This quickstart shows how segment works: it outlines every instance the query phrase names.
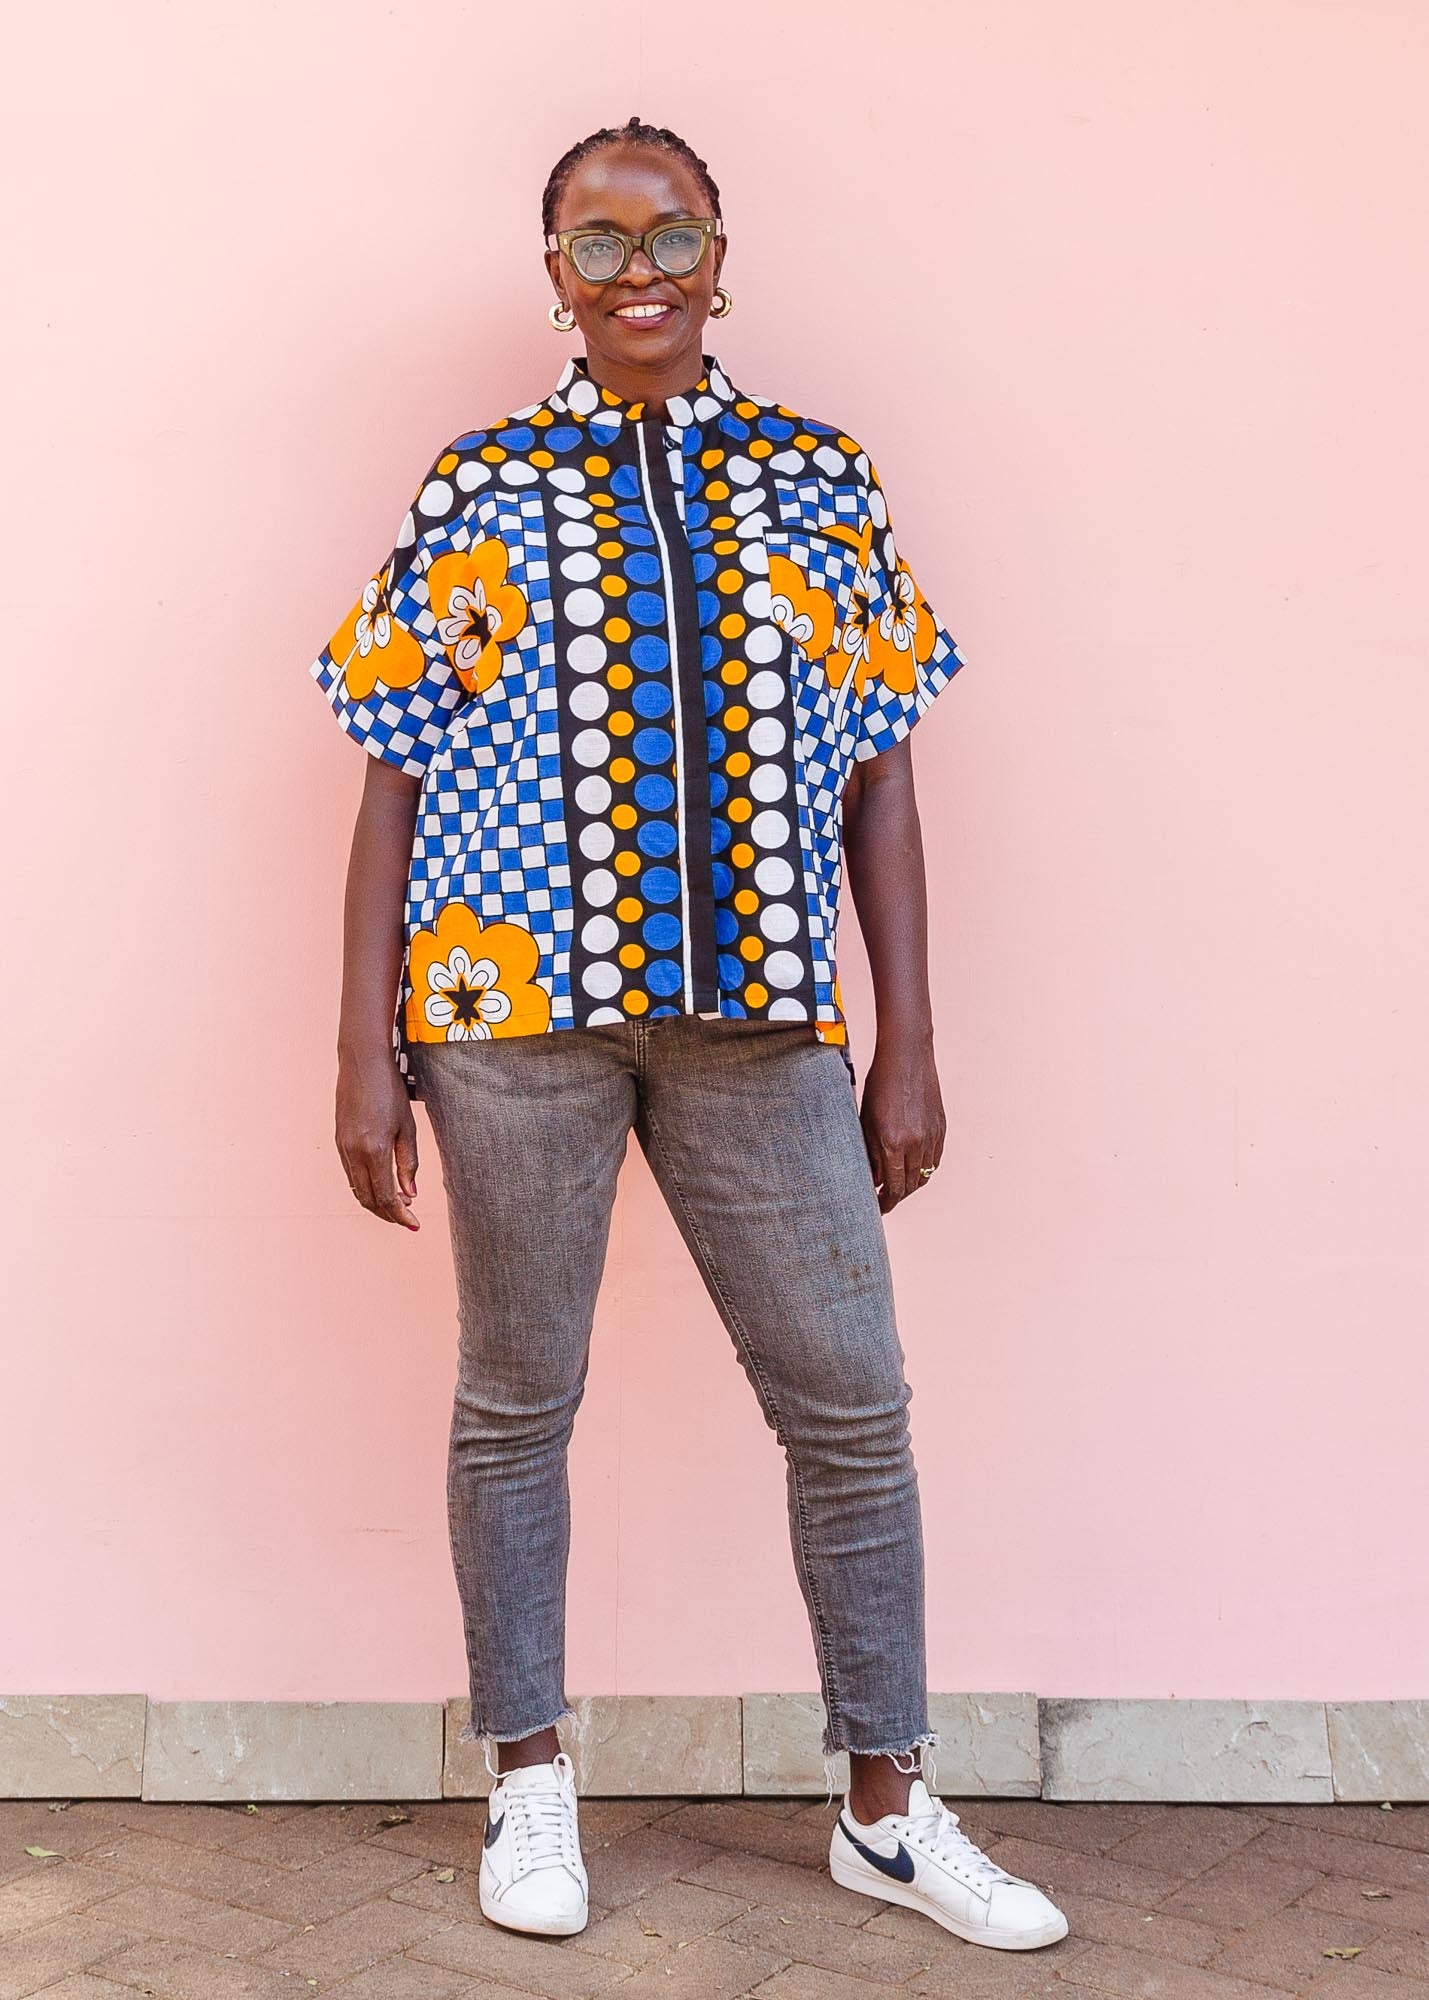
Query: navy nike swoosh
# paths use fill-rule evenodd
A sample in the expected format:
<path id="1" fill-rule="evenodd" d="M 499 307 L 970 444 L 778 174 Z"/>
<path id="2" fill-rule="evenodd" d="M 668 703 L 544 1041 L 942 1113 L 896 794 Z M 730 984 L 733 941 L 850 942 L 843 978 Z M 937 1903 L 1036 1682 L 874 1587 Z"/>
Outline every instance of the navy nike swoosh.
<path id="1" fill-rule="evenodd" d="M 504 1811 L 494 1821 L 488 1816 L 484 1833 L 483 1846 L 489 1848 L 498 1836 L 504 1821 L 505 1815 Z"/>
<path id="2" fill-rule="evenodd" d="M 865 1844 L 853 1833 L 841 1813 L 838 1824 L 846 1837 L 863 1857 L 884 1874 L 905 1883 L 913 1880 L 915 1871 L 913 1857 L 900 1841 L 895 1854 L 888 1856 L 882 1855 Z"/>

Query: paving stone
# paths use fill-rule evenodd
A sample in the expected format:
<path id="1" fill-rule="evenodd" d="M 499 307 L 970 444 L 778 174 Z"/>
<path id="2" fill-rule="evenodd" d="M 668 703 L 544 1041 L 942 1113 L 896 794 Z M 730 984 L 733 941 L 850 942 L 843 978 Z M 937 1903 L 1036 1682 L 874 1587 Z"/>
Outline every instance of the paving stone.
<path id="1" fill-rule="evenodd" d="M 1327 1727 L 1323 1703 L 1104 1699 L 1100 1700 L 1051 1700 L 1041 1703 L 1043 1796 L 1054 1799 L 1133 1799 L 1198 1802 L 1242 1801 L 1331 1802 L 1333 1795 Z"/>
<path id="2" fill-rule="evenodd" d="M 1212 1970 L 1228 1975 L 1259 1981 L 1299 1994 L 1326 1970 L 1325 1949 L 1338 1946 L 1367 1947 L 1376 1940 L 1373 1925 L 1299 1905 L 1264 1920 L 1245 1931 L 1213 1959 Z"/>
<path id="3" fill-rule="evenodd" d="M 1326 1703 L 1326 1708 L 1335 1796 L 1339 1800 L 1429 1801 L 1429 1703 L 1428 1699 Z"/>
<path id="4" fill-rule="evenodd" d="M 605 1911 L 620 1908 L 674 1876 L 688 1877 L 712 1856 L 712 1849 L 703 1843 L 689 1840 L 658 1825 L 641 1829 L 607 1845 L 584 1849 L 591 1895 Z"/>
<path id="5" fill-rule="evenodd" d="M 45 1846 L 72 1859 L 113 1837 L 120 1822 L 114 1817 L 116 1805 L 105 1801 L 102 1817 L 77 1804 L 56 1811 L 50 1802 L 38 1800 L 0 1800 L 0 1868 L 7 1877 L 32 1870 L 35 1862 L 23 1851 L 29 1845 Z"/>
<path id="6" fill-rule="evenodd" d="M 406 1882 L 398 1884 L 387 1892 L 391 1900 L 435 1912 L 459 1921 L 476 1921 L 480 1915 L 479 1896 L 479 1870 L 475 1865 L 468 1869 L 456 1868 L 449 1883 L 438 1879 L 445 1869 L 430 1869 Z"/>
<path id="7" fill-rule="evenodd" d="M 1304 2000 L 1429 2000 L 1429 1984 L 1381 1972 L 1356 1962 L 1337 1965 L 1323 1978 L 1304 1990 Z"/>
<path id="8" fill-rule="evenodd" d="M 914 1975 L 907 1983 L 908 1992 L 931 1996 L 946 1996 L 946 2000 L 1042 2000 L 1042 1996 L 1064 1996 L 1068 1990 L 1066 1981 L 1076 1977 L 1077 1964 L 1090 1948 L 1085 1942 L 1068 1938 L 1053 1946 L 1023 1953 L 1000 1952 L 969 1944 L 923 1919 L 927 1931 L 944 1944 L 926 1971 Z M 904 1910 L 899 1914 L 917 1916 L 914 1912 Z"/>
<path id="9" fill-rule="evenodd" d="M 441 1704 L 417 1702 L 194 1702 L 149 1702 L 144 1752 L 143 1795 L 146 1800 L 374 1799 L 440 1797 L 442 1793 L 443 1718 Z"/>
<path id="10" fill-rule="evenodd" d="M 173 1889 L 160 1882 L 149 1881 L 124 1888 L 95 1908 L 107 1922 L 118 1924 L 135 1933 L 191 1943 L 213 1952 L 252 1955 L 277 1943 L 290 1934 L 293 1926 L 249 1911 Z"/>
<path id="11" fill-rule="evenodd" d="M 807 1963 L 792 1962 L 752 1990 L 755 2000 L 888 2000 L 889 1984 L 854 1974 L 832 1971 Z"/>
<path id="12" fill-rule="evenodd" d="M 0 1943 L 0 2000 L 20 2000 L 67 1974 L 80 1970 L 135 1941 L 133 1933 L 99 1917 L 71 1913 L 54 1923 L 18 1934 Z"/>
<path id="13" fill-rule="evenodd" d="M 349 1910 L 313 1928 L 297 1929 L 286 1939 L 255 1958 L 255 1963 L 324 1983 L 336 1981 L 401 1952 L 441 1931 L 452 1919 L 383 1897 Z"/>
<path id="14" fill-rule="evenodd" d="M 1174 1805 L 1114 1846 L 1113 1859 L 1137 1863 L 1184 1881 L 1246 1846 L 1269 1824 L 1251 1815 L 1214 1806 Z"/>
<path id="15" fill-rule="evenodd" d="M 1324 1879 L 1316 1871 L 1259 1857 L 1251 1845 L 1199 1875 L 1158 1904 L 1164 1913 L 1184 1916 L 1202 1922 L 1227 1939 L 1249 1925 L 1284 1908 L 1316 1888 Z"/>
<path id="16" fill-rule="evenodd" d="M 389 1959 L 328 1989 L 341 2000 L 506 2000 L 530 2000 L 529 1994 L 518 1994 L 516 1989 L 502 1988 L 483 1981 L 478 1987 L 463 1975 L 436 1966 L 400 1957 Z"/>
<path id="17" fill-rule="evenodd" d="M 716 1931 L 744 1913 L 749 1906 L 746 1899 L 728 1896 L 686 1882 L 671 1881 L 637 1898 L 627 1906 L 590 1923 L 572 1942 L 574 1946 L 631 1966 L 641 1966 Z"/>
<path id="18" fill-rule="evenodd" d="M 126 1884 L 120 1876 L 85 1865 L 31 1859 L 29 1872 L 0 1885 L 0 1940 L 33 1929 L 95 1903 Z"/>
<path id="19" fill-rule="evenodd" d="M 790 1914 L 809 1914 L 826 1917 L 849 1926 L 859 1925 L 884 1906 L 880 1900 L 836 1884 L 828 1873 L 728 1851 L 713 1858 L 687 1874 L 685 1879 L 731 1896 L 744 1897 L 750 1905 L 764 1904 Z"/>
<path id="20" fill-rule="evenodd" d="M 744 1996 L 767 1991 L 762 1983 L 781 1970 L 781 1959 L 766 1951 L 756 1950 L 715 1937 L 705 1937 L 644 1966 L 618 1988 L 620 2000 L 718 2000 L 744 2000 Z M 877 1989 L 884 2000 L 887 1989 Z"/>
<path id="21" fill-rule="evenodd" d="M 924 1947 L 814 1916 L 791 1917 L 782 1911 L 760 1906 L 726 1924 L 720 1935 L 728 1940 L 768 1951 L 803 1966 L 821 1968 L 862 1980 L 898 1985 L 926 1969 L 939 1949 L 937 1939 L 948 1936 L 923 1916 Z"/>
<path id="22" fill-rule="evenodd" d="M 138 1877 L 221 1902 L 249 1904 L 268 1882 L 272 1871 L 260 1864 L 244 1862 L 241 1855 L 126 1830 L 111 1848 L 104 1850 L 104 1868 L 124 1877 Z M 115 1881 L 115 1888 L 129 1887 L 128 1881 Z"/>
<path id="23" fill-rule="evenodd" d="M 1416 1808 L 1402 1807 L 1387 1810 L 1379 1804 L 1337 1804 L 1333 1812 L 1327 1812 L 1323 1806 L 1289 1806 L 1266 1804 L 1253 1808 L 1239 1807 L 1226 1810 L 1253 1811 L 1266 1822 L 1317 1827 L 1332 1825 L 1334 1830 L 1350 1837 L 1377 1840 L 1396 1814 L 1405 1815 L 1412 1813 Z"/>
<path id="24" fill-rule="evenodd" d="M 1332 1911 L 1356 1920 L 1362 1917 L 1380 1930 L 1406 1930 L 1429 1934 L 1429 1895 L 1417 1891 L 1398 1889 L 1382 1894 L 1383 1886 L 1342 1877 L 1320 1878 L 1300 1899 L 1307 1907 Z M 1379 1888 L 1381 1893 L 1370 1896 L 1365 1891 Z"/>
<path id="25" fill-rule="evenodd" d="M 1144 1803 L 1084 1804 L 1043 1801 L 992 1800 L 978 1802 L 964 1812 L 961 1803 L 948 1801 L 978 1844 L 986 1845 L 986 1834 L 1017 1835 L 1036 1842 L 1088 1852 L 1105 1851 L 1167 1815 L 1168 1806 Z"/>
<path id="26" fill-rule="evenodd" d="M 544 2000 L 587 2000 L 630 1978 L 629 1966 L 570 1948 L 570 1941 L 541 1938 L 508 1931 L 484 1919 L 476 1924 L 456 1924 L 408 1950 L 406 1958 L 442 1965 L 475 1980 L 491 1981 L 541 1994 Z"/>
<path id="27" fill-rule="evenodd" d="M 124 1987 L 137 1988 L 158 2000 L 293 2000 L 294 1984 L 277 1973 L 177 1942 L 151 1939 L 134 1944 L 102 1963 L 101 1976 Z"/>
<path id="28" fill-rule="evenodd" d="M 1222 1948 L 1223 1938 L 1208 1926 L 1158 1909 L 1149 1911 L 1081 1892 L 1063 1890 L 1057 1900 L 1069 1920 L 1070 1935 L 1087 1941 L 1123 1945 L 1191 1965 L 1208 1964 Z"/>
<path id="29" fill-rule="evenodd" d="M 129 2000 L 132 1988 L 101 1979 L 89 1973 L 79 1973 L 63 1979 L 58 1983 L 43 1989 L 43 2000 Z"/>
<path id="30" fill-rule="evenodd" d="M 262 1821 L 262 1814 L 256 1815 L 254 1829 L 242 1845 L 243 1859 L 281 1867 L 302 1867 L 321 1857 L 339 1853 L 355 1841 L 371 1841 L 376 1847 L 386 1845 L 381 1819 L 384 1814 L 399 1812 L 410 1815 L 421 1807 L 366 1801 L 355 1804 L 303 1805 L 287 1816 Z M 427 1855 L 422 1842 L 396 1843 L 396 1851 Z M 410 1834 L 412 1821 L 395 1830 Z"/>
<path id="31" fill-rule="evenodd" d="M 1389 1972 L 1394 1972 L 1429 1982 L 1429 1935 L 1418 1933 L 1385 1932 L 1381 1931 L 1375 1937 L 1359 1963 Z"/>
<path id="32" fill-rule="evenodd" d="M 1429 1853 L 1429 1806 L 1408 1806 L 1380 1812 L 1380 1838 L 1389 1844 L 1402 1846 Z M 1338 1827 L 1338 1812 L 1334 1823 Z"/>
<path id="33" fill-rule="evenodd" d="M 326 1856 L 299 1870 L 272 1870 L 235 1900 L 261 1913 L 290 1922 L 318 1924 L 428 1871 L 417 1857 L 385 1852 L 359 1841 L 338 1854 Z"/>
<path id="34" fill-rule="evenodd" d="M 1100 1992 L 1123 1995 L 1133 2000 L 1270 2000 L 1265 1987 L 1202 1968 L 1188 1967 L 1114 1945 L 1094 1944 L 1074 1962 L 1077 1982 Z"/>
<path id="35" fill-rule="evenodd" d="M 996 1840 L 988 1851 L 993 1859 L 1014 1875 L 1032 1882 L 1054 1898 L 1060 1890 L 1078 1890 L 1147 1909 L 1160 1903 L 1178 1886 L 1173 1876 L 1117 1860 L 1116 1855 L 1090 1854 L 1015 1838 Z"/>
<path id="36" fill-rule="evenodd" d="M 1429 1854 L 1385 1843 L 1343 1838 L 1328 1828 L 1271 1825 L 1257 1840 L 1254 1851 L 1269 1858 L 1298 1864 L 1328 1875 L 1339 1875 L 1380 1885 L 1429 1892 Z"/>
<path id="37" fill-rule="evenodd" d="M 0 1794 L 11 1799 L 77 1796 L 135 1796 L 140 1789 L 147 1705 L 143 1695 L 86 1695 L 65 1697 L 0 1697 Z"/>
<path id="38" fill-rule="evenodd" d="M 716 1802 L 685 1804 L 661 1822 L 663 1827 L 717 1848 L 765 1855 L 801 1866 L 826 1867 L 835 1812 L 832 1808 L 813 1817 L 769 1812 L 762 1801 Z"/>
<path id="39" fill-rule="evenodd" d="M 112 1838 L 120 1831 L 134 1831 L 218 1850 L 231 1850 L 244 1846 L 269 1826 L 280 1824 L 301 1808 L 287 1807 L 249 1808 L 231 1804 L 145 1802 L 139 1800 L 122 1802 L 115 1807 L 116 1825 L 109 1829 Z"/>

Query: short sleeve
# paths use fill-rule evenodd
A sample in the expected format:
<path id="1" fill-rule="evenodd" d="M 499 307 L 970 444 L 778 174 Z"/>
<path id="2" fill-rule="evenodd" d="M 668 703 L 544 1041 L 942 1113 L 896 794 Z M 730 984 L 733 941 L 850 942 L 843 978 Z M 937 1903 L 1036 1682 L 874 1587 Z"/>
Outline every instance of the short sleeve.
<path id="1" fill-rule="evenodd" d="M 895 540 L 887 503 L 875 470 L 870 463 L 868 493 L 870 548 L 868 571 L 870 590 L 867 636 L 868 656 L 859 700 L 859 727 L 853 755 L 863 762 L 892 747 L 906 736 L 964 662 L 952 637 L 927 602 Z"/>
<path id="2" fill-rule="evenodd" d="M 325 694 L 342 728 L 371 754 L 420 778 L 447 735 L 452 714 L 469 696 L 437 631 L 420 554 L 415 500 L 398 529 L 394 546 L 367 578 L 353 606 L 308 670 Z M 417 492 L 428 492 L 435 467 Z"/>

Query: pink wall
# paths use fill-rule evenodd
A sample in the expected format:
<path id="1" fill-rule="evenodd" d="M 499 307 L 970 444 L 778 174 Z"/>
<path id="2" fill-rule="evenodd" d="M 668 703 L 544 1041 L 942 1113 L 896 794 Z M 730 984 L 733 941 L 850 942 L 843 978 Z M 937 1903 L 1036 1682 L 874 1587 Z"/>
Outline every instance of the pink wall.
<path id="1" fill-rule="evenodd" d="M 6 403 L 9 492 L 5 787 L 17 1045 L 9 1085 L 6 1395 L 0 1689 L 254 1698 L 438 1698 L 465 1685 L 443 1505 L 455 1310 L 435 1151 L 428 1137 L 420 1238 L 359 1215 L 329 1145 L 342 876 L 362 771 L 305 671 L 444 438 L 545 393 L 571 344 L 547 331 L 537 209 L 544 172 L 570 139 L 634 111 L 687 132 L 724 186 L 735 313 L 714 344 L 739 381 L 848 427 L 874 450 L 907 550 L 970 663 L 915 738 L 935 907 L 939 1045 L 952 1137 L 937 1185 L 889 1219 L 928 1528 L 933 1684 L 1074 1694 L 1388 1697 L 1429 1689 L 1423 1555 L 1426 1286 L 1426 502 L 1425 13 L 1413 5 L 1021 0 L 1015 5 L 725 4 L 612 6 L 337 0 L 280 8 L 80 5 L 23 17 L 30 80 L 8 128 Z M 784 1534 L 782 1461 L 638 1154 L 631 1154 L 574 1454 L 571 1692 L 812 1688 L 814 1662 Z M 846 955 L 860 1064 L 870 1019 L 849 916 Z"/>

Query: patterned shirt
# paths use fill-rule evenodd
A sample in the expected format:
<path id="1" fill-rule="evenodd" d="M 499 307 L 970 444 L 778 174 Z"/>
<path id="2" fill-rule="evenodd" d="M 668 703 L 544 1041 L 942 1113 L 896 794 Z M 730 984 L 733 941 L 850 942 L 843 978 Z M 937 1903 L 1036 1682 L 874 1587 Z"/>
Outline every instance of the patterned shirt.
<path id="1" fill-rule="evenodd" d="M 884 493 L 865 450 L 837 428 L 735 387 L 715 356 L 704 354 L 701 380 L 657 417 L 593 382 L 583 355 L 570 358 L 548 398 L 448 444 L 425 477 L 387 555 L 310 669 L 344 729 L 369 752 L 421 780 L 405 905 L 405 947 L 392 1042 L 411 1095 L 410 1044 L 543 1033 L 580 1025 L 682 1014 L 809 1021 L 823 1041 L 848 1039 L 835 962 L 843 791 L 854 764 L 899 742 L 963 662 L 896 548 Z"/>

